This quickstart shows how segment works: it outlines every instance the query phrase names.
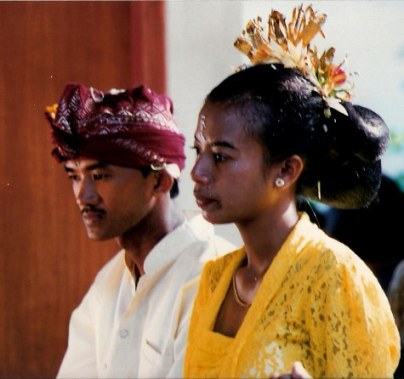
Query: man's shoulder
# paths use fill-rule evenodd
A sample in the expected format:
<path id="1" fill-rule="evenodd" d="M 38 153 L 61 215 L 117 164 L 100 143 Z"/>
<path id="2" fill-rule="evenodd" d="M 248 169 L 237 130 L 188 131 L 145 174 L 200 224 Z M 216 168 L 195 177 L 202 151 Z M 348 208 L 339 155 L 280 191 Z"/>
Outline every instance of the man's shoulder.
<path id="1" fill-rule="evenodd" d="M 120 250 L 108 261 L 102 266 L 96 275 L 95 282 L 104 280 L 106 277 L 111 278 L 116 278 L 116 280 L 120 280 L 120 279 L 127 268 L 125 261 L 125 254 L 124 250 Z"/>
<path id="2" fill-rule="evenodd" d="M 204 219 L 200 212 L 194 211 L 193 213 L 187 214 L 187 218 L 185 222 L 196 238 L 203 240 L 211 240 L 216 243 L 226 245 L 230 247 L 234 247 L 234 245 L 229 241 L 216 233 L 215 230 L 214 225 L 210 223 Z"/>
<path id="3" fill-rule="evenodd" d="M 202 215 L 197 214 L 186 221 L 187 225 L 193 236 L 193 240 L 192 245 L 200 252 L 201 256 L 200 260 L 204 262 L 224 255 L 238 248 L 233 243 L 216 233 L 214 229 L 214 226 L 203 219 Z"/>
<path id="4" fill-rule="evenodd" d="M 204 254 L 201 258 L 204 263 L 210 260 L 216 260 L 221 258 L 226 255 L 229 255 L 229 253 L 234 252 L 238 247 L 229 241 L 222 237 L 218 235 L 213 235 L 208 239 L 209 247 L 206 254 Z"/>
<path id="5" fill-rule="evenodd" d="M 168 273 L 175 272 L 178 276 L 180 272 L 182 279 L 185 283 L 200 275 L 203 265 L 208 262 L 235 250 L 235 246 L 229 241 L 215 233 L 212 225 L 208 223 L 199 216 L 188 219 L 178 228 L 170 233 L 148 259 L 148 264 L 154 265 L 156 260 L 167 262 L 170 266 Z"/>

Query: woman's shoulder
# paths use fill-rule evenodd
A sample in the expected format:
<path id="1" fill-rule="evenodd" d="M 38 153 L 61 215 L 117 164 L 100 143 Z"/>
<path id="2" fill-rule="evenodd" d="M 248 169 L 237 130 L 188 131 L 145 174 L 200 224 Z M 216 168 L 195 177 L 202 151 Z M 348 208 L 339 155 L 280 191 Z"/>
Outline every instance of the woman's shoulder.
<path id="1" fill-rule="evenodd" d="M 217 258 L 211 260 L 206 263 L 203 271 L 202 280 L 209 283 L 209 287 L 213 290 L 216 286 L 220 279 L 227 269 L 231 269 L 236 263 L 240 261 L 245 254 L 244 247 L 238 249 Z"/>
<path id="2" fill-rule="evenodd" d="M 348 246 L 336 239 L 328 235 L 323 230 L 319 229 L 316 234 L 316 238 L 311 239 L 302 253 L 301 258 L 310 263 L 309 265 L 313 268 L 313 272 L 318 272 L 316 274 L 328 276 L 340 275 L 361 278 L 367 281 L 374 281 L 374 275 L 366 263 Z"/>
<path id="3" fill-rule="evenodd" d="M 364 261 L 360 259 L 350 247 L 330 236 L 316 224 L 309 220 L 308 216 L 304 215 L 301 219 L 300 225 L 296 230 L 294 238 L 291 242 L 291 246 L 297 250 L 300 262 L 305 262 L 311 266 L 321 267 L 325 270 L 337 269 L 346 266 L 365 266 Z"/>

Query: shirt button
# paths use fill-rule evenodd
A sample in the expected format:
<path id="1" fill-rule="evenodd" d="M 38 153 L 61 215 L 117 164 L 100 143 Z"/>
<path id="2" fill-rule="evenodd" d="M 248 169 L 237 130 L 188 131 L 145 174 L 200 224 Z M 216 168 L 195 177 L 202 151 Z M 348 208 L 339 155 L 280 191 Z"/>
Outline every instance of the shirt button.
<path id="1" fill-rule="evenodd" d="M 121 329 L 119 332 L 119 334 L 122 339 L 126 338 L 129 334 L 129 331 L 126 329 Z"/>

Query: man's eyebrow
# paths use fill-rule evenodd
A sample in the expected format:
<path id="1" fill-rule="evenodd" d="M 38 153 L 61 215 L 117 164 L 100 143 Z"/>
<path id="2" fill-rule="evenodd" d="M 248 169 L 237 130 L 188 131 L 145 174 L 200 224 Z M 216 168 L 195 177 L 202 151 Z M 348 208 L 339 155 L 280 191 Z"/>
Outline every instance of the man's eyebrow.
<path id="1" fill-rule="evenodd" d="M 84 167 L 84 170 L 87 171 L 91 171 L 96 169 L 105 168 L 109 165 L 108 164 L 104 162 L 96 162 L 94 163 Z M 75 170 L 74 166 L 73 168 L 66 165 L 65 164 L 64 168 L 66 172 L 74 172 Z"/>

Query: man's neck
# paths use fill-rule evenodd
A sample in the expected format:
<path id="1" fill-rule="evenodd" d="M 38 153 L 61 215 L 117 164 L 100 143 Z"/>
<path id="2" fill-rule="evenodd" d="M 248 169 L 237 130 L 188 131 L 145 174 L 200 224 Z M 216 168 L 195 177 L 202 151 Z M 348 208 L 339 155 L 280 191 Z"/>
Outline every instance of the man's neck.
<path id="1" fill-rule="evenodd" d="M 170 204 L 166 207 L 153 209 L 142 221 L 123 235 L 116 239 L 121 248 L 125 250 L 126 257 L 126 261 L 130 269 L 134 270 L 134 267 L 142 275 L 145 273 L 144 268 L 144 263 L 146 258 L 150 252 L 166 235 L 170 233 L 183 222 L 184 218 L 182 214 L 176 209 L 174 204 L 170 200 Z"/>

